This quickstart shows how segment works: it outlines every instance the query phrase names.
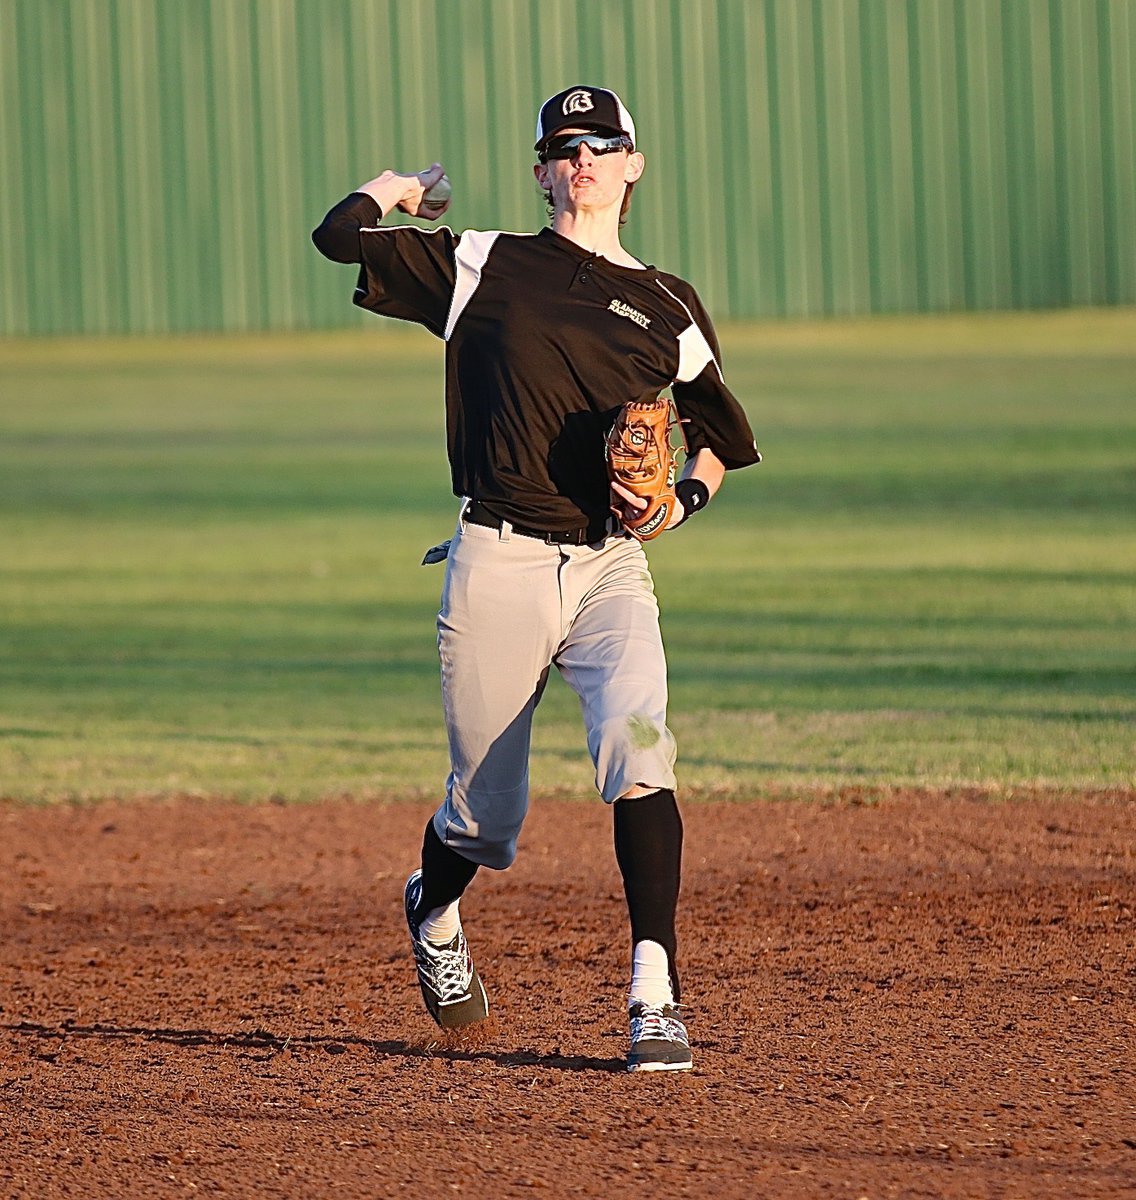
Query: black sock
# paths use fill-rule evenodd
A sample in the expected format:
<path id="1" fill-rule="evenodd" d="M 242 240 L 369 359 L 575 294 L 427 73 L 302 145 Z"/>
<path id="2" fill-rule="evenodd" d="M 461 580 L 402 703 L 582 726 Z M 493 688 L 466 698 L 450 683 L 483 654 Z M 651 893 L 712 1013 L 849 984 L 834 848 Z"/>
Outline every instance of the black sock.
<path id="1" fill-rule="evenodd" d="M 621 799 L 614 803 L 615 849 L 624 884 L 631 924 L 632 944 L 647 939 L 660 943 L 667 952 L 674 998 L 678 1003 L 680 991 L 676 960 L 675 916 L 679 891 L 683 827 L 673 791 L 664 789 L 639 798 Z"/>
<path id="2" fill-rule="evenodd" d="M 445 906 L 460 898 L 478 870 L 478 865 L 445 845 L 438 836 L 431 818 L 426 827 L 422 849 L 422 890 L 415 916 L 420 919 L 432 910 Z"/>

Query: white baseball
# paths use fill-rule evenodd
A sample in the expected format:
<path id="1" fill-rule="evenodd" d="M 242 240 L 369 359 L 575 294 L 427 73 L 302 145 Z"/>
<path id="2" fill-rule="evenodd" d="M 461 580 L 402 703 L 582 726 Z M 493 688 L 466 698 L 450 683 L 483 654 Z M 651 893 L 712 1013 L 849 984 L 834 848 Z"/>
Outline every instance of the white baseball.
<path id="1" fill-rule="evenodd" d="M 441 178 L 431 187 L 422 194 L 421 206 L 434 209 L 441 208 L 449 201 L 452 195 L 452 186 L 447 176 L 443 174 Z"/>

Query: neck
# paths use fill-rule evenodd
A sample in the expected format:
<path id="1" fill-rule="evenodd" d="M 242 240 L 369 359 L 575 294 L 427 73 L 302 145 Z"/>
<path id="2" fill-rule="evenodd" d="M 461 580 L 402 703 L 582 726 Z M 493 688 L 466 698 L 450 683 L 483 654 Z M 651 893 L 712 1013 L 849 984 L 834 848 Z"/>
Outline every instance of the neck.
<path id="1" fill-rule="evenodd" d="M 608 210 L 598 213 L 562 211 L 555 212 L 552 225 L 554 231 L 592 253 L 616 262 L 636 262 L 633 258 L 621 245 L 619 237 L 618 210 Z"/>

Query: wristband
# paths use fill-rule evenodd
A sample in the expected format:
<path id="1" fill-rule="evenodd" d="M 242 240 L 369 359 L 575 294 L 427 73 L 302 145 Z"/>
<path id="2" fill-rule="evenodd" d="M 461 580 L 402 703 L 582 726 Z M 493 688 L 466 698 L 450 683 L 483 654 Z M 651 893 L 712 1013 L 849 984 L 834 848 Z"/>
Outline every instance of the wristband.
<path id="1" fill-rule="evenodd" d="M 680 479 L 675 486 L 675 496 L 684 508 L 683 518 L 671 528 L 678 528 L 696 512 L 705 507 L 711 498 L 709 489 L 706 483 L 699 479 L 693 478 Z"/>

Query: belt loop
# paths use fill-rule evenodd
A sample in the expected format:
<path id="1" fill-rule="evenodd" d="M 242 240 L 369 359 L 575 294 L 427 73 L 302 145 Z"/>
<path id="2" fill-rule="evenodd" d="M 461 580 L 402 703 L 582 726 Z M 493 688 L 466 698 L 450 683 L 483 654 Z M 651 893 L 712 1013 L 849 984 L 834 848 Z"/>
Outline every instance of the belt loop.
<path id="1" fill-rule="evenodd" d="M 511 523 L 502 519 L 499 532 L 499 540 L 503 542 L 510 542 L 513 527 Z"/>

